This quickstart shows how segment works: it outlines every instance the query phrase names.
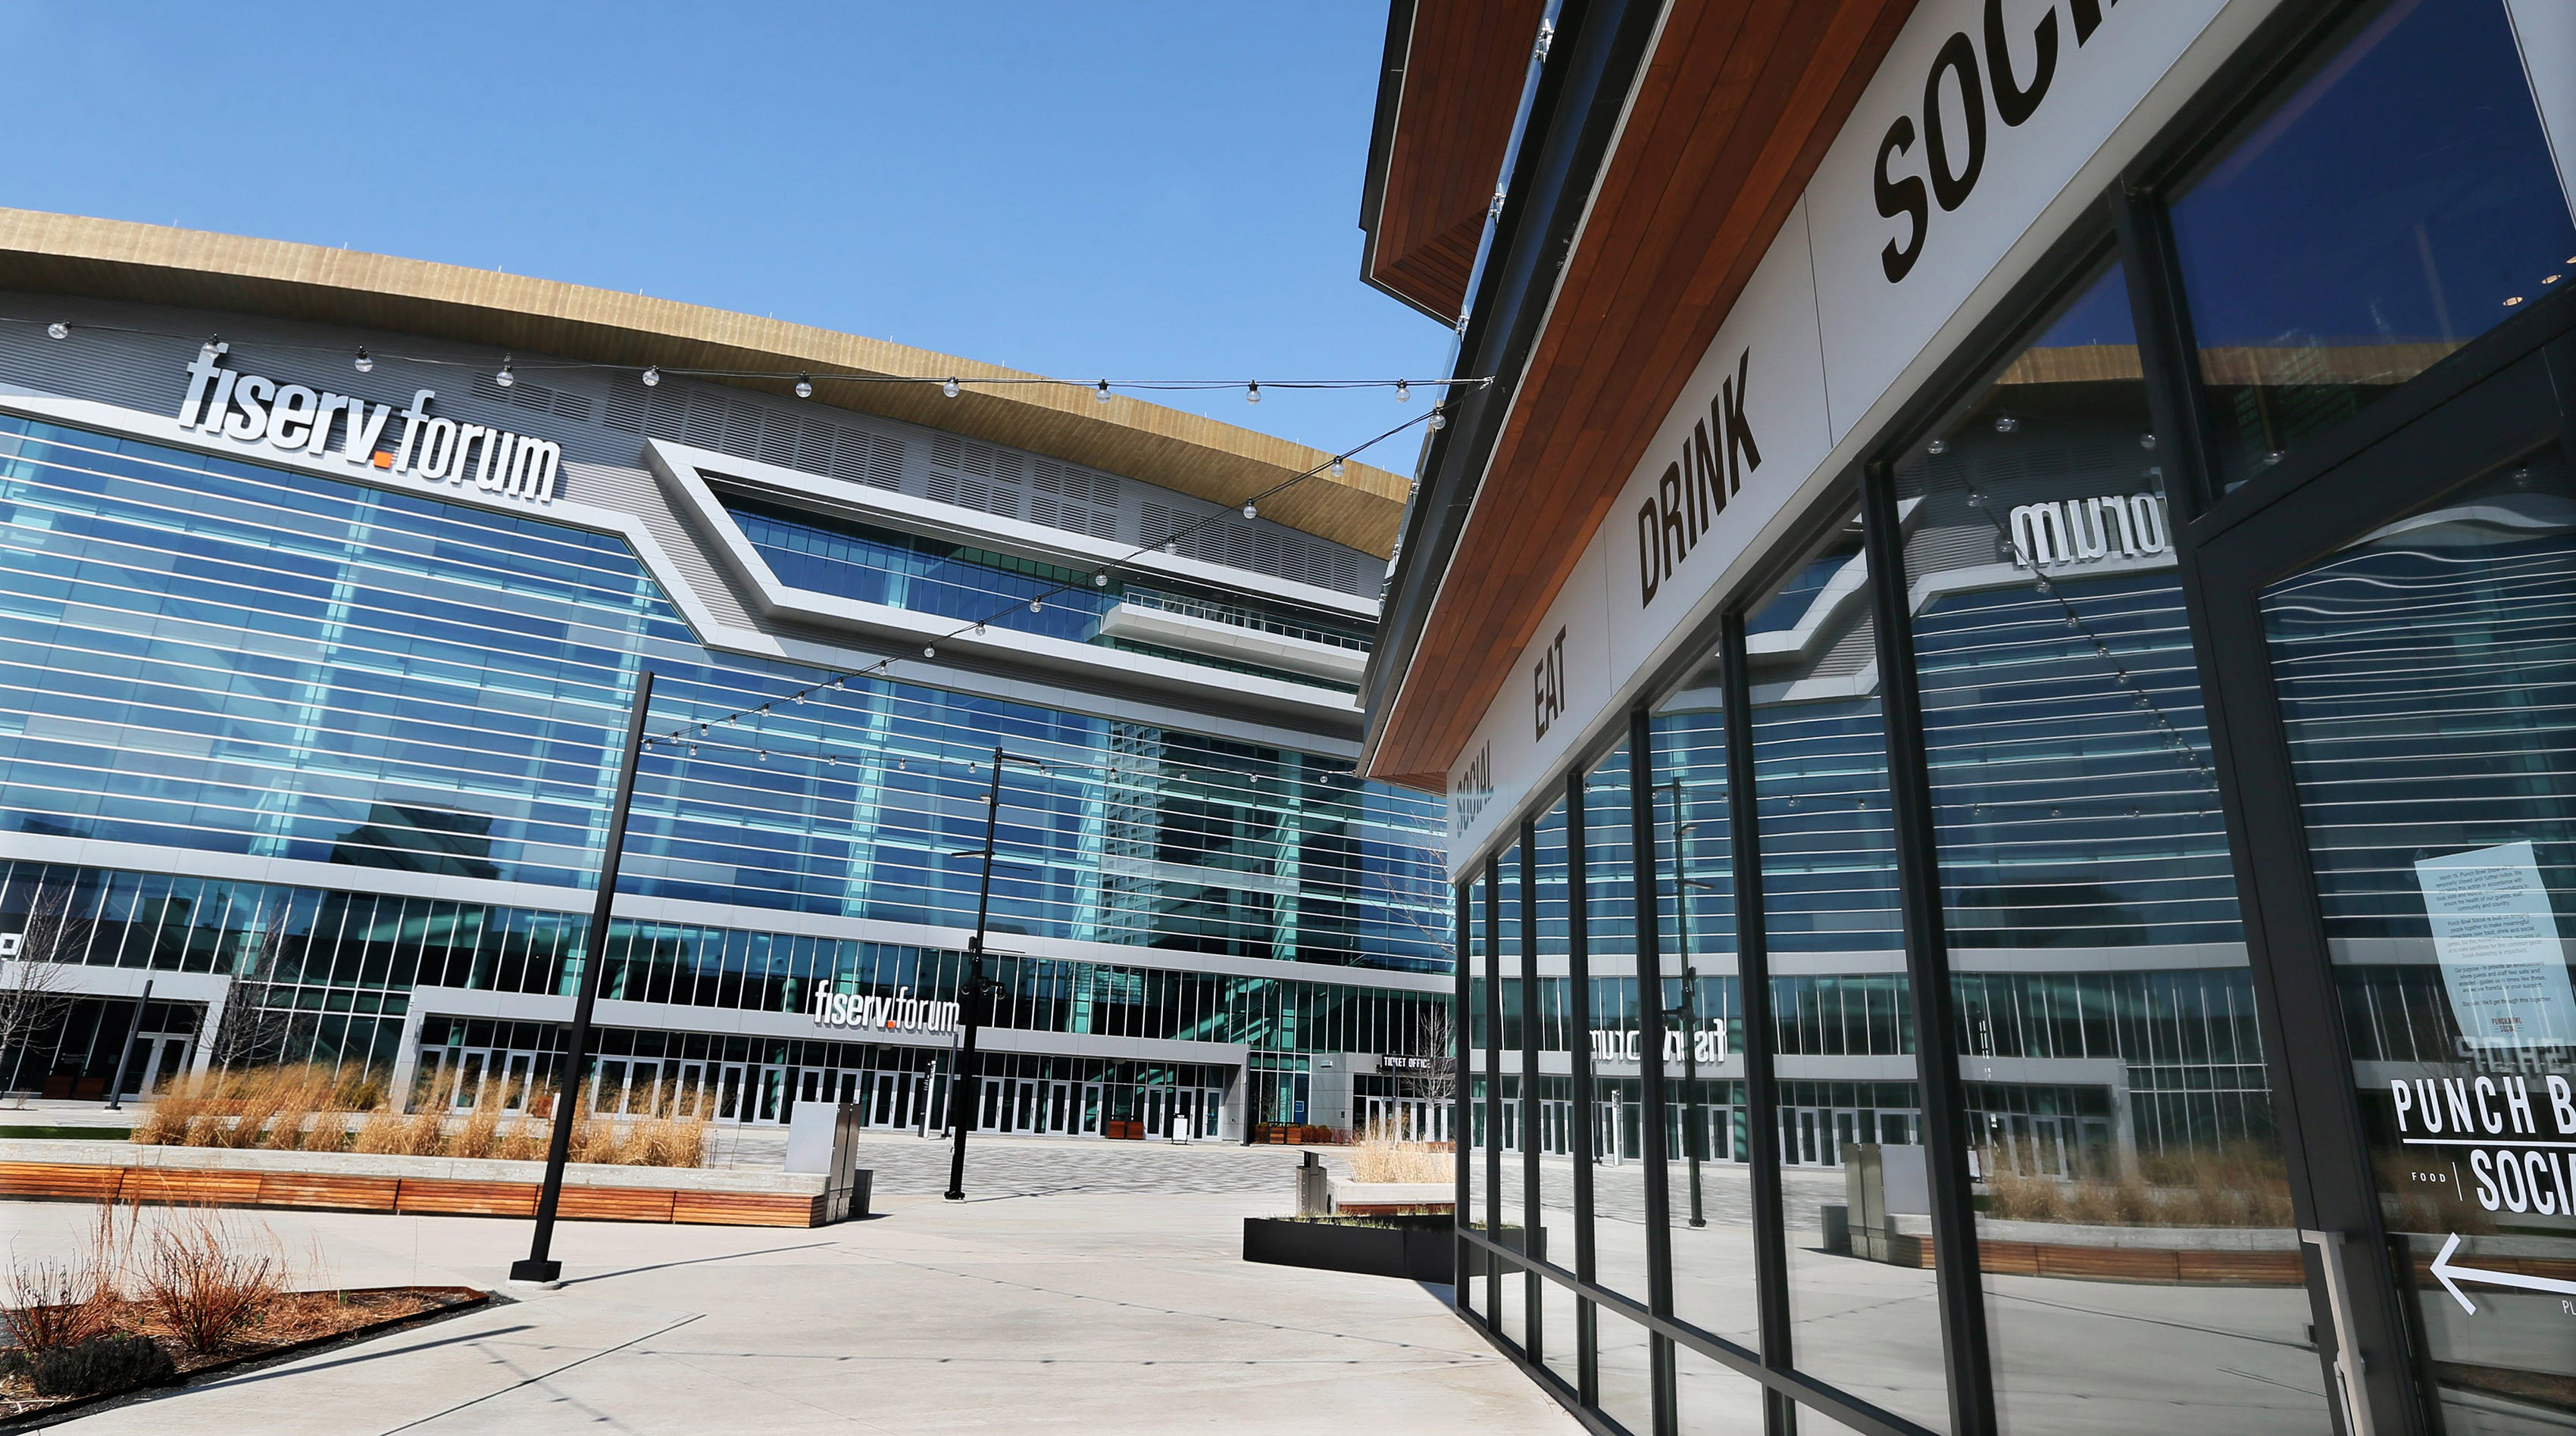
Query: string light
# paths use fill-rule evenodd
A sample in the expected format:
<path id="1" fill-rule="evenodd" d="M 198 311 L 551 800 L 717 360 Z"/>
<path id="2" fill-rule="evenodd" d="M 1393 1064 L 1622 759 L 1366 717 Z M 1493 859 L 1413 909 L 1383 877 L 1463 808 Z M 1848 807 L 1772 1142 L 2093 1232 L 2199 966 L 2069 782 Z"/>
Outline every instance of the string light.
<path id="1" fill-rule="evenodd" d="M 1245 520 L 1252 520 L 1258 518 L 1258 509 L 1256 503 L 1248 501 L 1241 506 L 1241 511 Z"/>
<path id="2" fill-rule="evenodd" d="M 1445 428 L 1447 421 L 1445 414 L 1436 408 L 1428 415 L 1427 426 L 1430 430 L 1437 431 Z"/>
<path id="3" fill-rule="evenodd" d="M 1404 380 L 1398 380 L 1395 385 L 1394 396 L 1397 402 L 1402 403 L 1409 402 L 1411 397 L 1409 383 Z"/>
<path id="4" fill-rule="evenodd" d="M 640 376 L 640 382 L 647 387 L 657 387 L 661 382 L 661 373 L 658 366 L 648 366 Z"/>
<path id="5" fill-rule="evenodd" d="M 1250 381 L 1247 386 L 1247 393 L 1246 398 L 1248 403 L 1257 404 L 1261 402 L 1261 393 L 1258 381 Z"/>
<path id="6" fill-rule="evenodd" d="M 56 340 L 63 340 L 68 338 L 70 330 L 68 325 L 61 321 L 52 321 L 46 327 L 46 332 L 49 338 Z"/>
<path id="7" fill-rule="evenodd" d="M 810 375 L 800 375 L 794 386 L 793 392 L 799 399 L 810 399 L 814 391 L 814 387 Z"/>
<path id="8" fill-rule="evenodd" d="M 1329 472 L 1332 477 L 1339 478 L 1343 477 L 1345 472 L 1345 463 L 1343 457 L 1336 455 L 1329 466 Z"/>
<path id="9" fill-rule="evenodd" d="M 365 346 L 360 346 L 356 352 L 353 364 L 354 369 L 360 373 L 368 373 L 372 371 L 375 362 Z"/>
<path id="10" fill-rule="evenodd" d="M 514 386 L 516 381 L 512 368 L 512 358 L 505 355 L 504 363 L 494 376 L 494 381 L 499 387 L 506 388 Z"/>
<path id="11" fill-rule="evenodd" d="M 1097 383 L 1095 396 L 1097 402 L 1104 404 L 1108 403 L 1112 396 L 1109 380 L 1103 379 Z"/>
<path id="12" fill-rule="evenodd" d="M 941 384 L 941 391 L 944 396 L 952 399 L 958 397 L 960 393 L 960 383 L 955 377 L 950 377 Z"/>

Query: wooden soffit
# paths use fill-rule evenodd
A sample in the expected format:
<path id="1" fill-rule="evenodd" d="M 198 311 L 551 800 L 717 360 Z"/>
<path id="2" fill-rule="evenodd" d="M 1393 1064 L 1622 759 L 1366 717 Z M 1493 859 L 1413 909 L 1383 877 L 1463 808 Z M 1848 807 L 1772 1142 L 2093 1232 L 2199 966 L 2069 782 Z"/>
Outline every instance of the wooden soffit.
<path id="1" fill-rule="evenodd" d="M 1674 6 L 1651 56 L 1525 374 L 1370 764 L 1372 775 L 1438 787 L 1562 584 L 1790 212 L 1913 7 L 1913 0 L 1736 0 Z"/>
<path id="2" fill-rule="evenodd" d="M 1368 280 L 1444 320 L 1459 314 L 1546 7 L 1545 0 L 1416 0 L 1380 190 L 1373 198 Z"/>
<path id="3" fill-rule="evenodd" d="M 528 277 L 351 251 L 93 218 L 0 208 L 0 288 L 277 317 L 486 345 L 497 351 L 675 370 L 751 370 L 780 377 L 713 381 L 787 394 L 797 373 L 1024 379 L 1034 375 L 907 346 L 749 315 Z M 1088 388 L 1025 384 L 944 398 L 937 385 L 818 382 L 813 402 L 893 418 L 1079 463 L 1231 506 L 1332 459 L 1328 453 L 1121 395 L 1102 405 Z M 1400 475 L 1352 461 L 1339 478 L 1324 472 L 1260 503 L 1263 517 L 1383 558 L 1391 549 L 1408 483 Z"/>

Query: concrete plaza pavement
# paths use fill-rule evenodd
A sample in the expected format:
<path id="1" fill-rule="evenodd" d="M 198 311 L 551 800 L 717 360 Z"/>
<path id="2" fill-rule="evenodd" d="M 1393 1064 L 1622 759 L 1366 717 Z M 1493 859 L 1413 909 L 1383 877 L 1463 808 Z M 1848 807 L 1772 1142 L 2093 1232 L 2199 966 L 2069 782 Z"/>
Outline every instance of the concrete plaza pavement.
<path id="1" fill-rule="evenodd" d="M 81 1433 L 419 1433 L 504 1431 L 763 1432 L 1164 1431 L 1573 1433 L 1580 1427 L 1447 1310 L 1445 1287 L 1243 1263 L 1240 1218 L 1284 1210 L 1294 1151 L 1166 1151 L 1154 1165 L 1186 1166 L 1219 1190 L 1138 1191 L 1094 1165 L 1083 1143 L 978 1143 L 978 1183 L 964 1204 L 900 1190 L 880 1198 L 876 1219 L 809 1231 L 566 1222 L 556 1238 L 568 1281 L 560 1290 L 506 1288 L 510 1303 L 95 1414 L 56 1429 Z M 351 1286 L 427 1283 L 496 1287 L 530 1237 L 525 1221 L 267 1211 L 236 1214 L 266 1226 L 289 1253 L 323 1252 L 329 1281 Z M 68 1253 L 82 1242 L 92 1208 L 68 1203 L 0 1203 L 0 1244 L 21 1258 Z M 890 1186 L 917 1189 L 934 1153 L 921 1143 L 888 1153 Z"/>

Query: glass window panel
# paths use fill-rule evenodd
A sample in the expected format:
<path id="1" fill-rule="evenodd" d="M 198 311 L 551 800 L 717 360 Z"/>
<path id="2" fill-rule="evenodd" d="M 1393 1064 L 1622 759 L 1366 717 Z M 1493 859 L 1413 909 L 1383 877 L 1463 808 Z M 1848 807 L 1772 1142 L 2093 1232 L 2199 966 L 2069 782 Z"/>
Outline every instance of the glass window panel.
<path id="1" fill-rule="evenodd" d="M 2172 1419 L 2208 1432 L 2327 1432 L 2315 1357 L 2303 1348 L 2310 1301 L 2282 1262 L 2296 1252 L 2205 720 L 2123 277 L 2116 267 L 2087 280 L 2037 337 L 1898 465 L 1898 497 L 1913 510 L 1907 545 L 1918 680 L 1959 1025 L 1956 1042 L 1974 1152 L 1992 1364 L 2002 1430 L 2033 1436 L 2085 1427 L 2143 1430 Z M 1866 1262 L 1909 1264 L 1929 1227 L 1920 1146 L 1877 1146 L 1879 1182 L 1851 1211 L 1852 1251 Z M 2074 1014 L 2089 1003 L 2119 1036 L 2089 1046 Z"/>
<path id="2" fill-rule="evenodd" d="M 1525 1140 L 1532 1142 L 1538 1177 L 1538 1235 L 1533 1254 L 1571 1272 L 1576 1266 L 1578 1214 L 1574 1203 L 1574 1144 L 1573 1069 L 1581 1054 L 1575 1044 L 1583 1040 L 1581 1014 L 1574 1009 L 1569 985 L 1567 812 L 1562 801 L 1535 825 L 1536 894 L 1539 923 L 1535 943 L 1539 985 L 1533 997 L 1540 1079 Z M 1546 1326 L 1542 1344 L 1552 1368 L 1564 1357 L 1562 1372 L 1572 1382 L 1573 1328 L 1569 1317 L 1565 1324 Z"/>
<path id="3" fill-rule="evenodd" d="M 1570 1388 L 1579 1388 L 1580 1377 L 1578 1311 L 1581 1304 L 1572 1289 L 1560 1282 L 1542 1279 L 1540 1286 L 1541 1335 L 1539 1355 L 1547 1368 Z M 1563 1255 L 1562 1265 L 1571 1268 L 1573 1260 L 1570 1246 Z"/>
<path id="4" fill-rule="evenodd" d="M 2565 1429 L 2576 1377 L 2566 1281 L 2576 1270 L 2576 1094 L 2570 1094 L 2576 1010 L 2564 937 L 2576 928 L 2576 578 L 2576 474 L 2556 447 L 2506 465 L 2270 588 L 2262 599 L 2271 656 L 2374 1166 L 2400 1288 L 2414 1291 L 2425 1364 L 2448 1430 L 2507 1436 Z M 2447 1255 L 2457 1295 L 2426 1276 Z"/>
<path id="5" fill-rule="evenodd" d="M 1872 674 L 1875 650 L 1859 516 L 1855 513 L 1831 532 L 1804 566 L 1751 613 L 1748 641 L 1764 910 L 1779 1046 L 1780 1105 L 1772 1115 L 1782 1152 L 1793 1362 L 1804 1371 L 1937 1431 L 1948 1427 L 1947 1392 L 1933 1274 L 1929 1268 L 1863 1261 L 1827 1248 L 1826 1207 L 1847 1204 L 1844 1162 L 1865 1124 L 1912 1123 L 1918 1110 L 1909 1051 L 1855 1055 L 1844 1040 L 1841 1006 L 1847 984 L 1889 984 L 1904 971 L 1882 719 Z"/>
<path id="6" fill-rule="evenodd" d="M 1760 1350 L 1750 1167 L 1738 1162 L 1735 1130 L 1743 1115 L 1742 1063 L 1728 1035 L 1738 984 L 1722 679 L 1714 655 L 1655 704 L 1650 724 L 1654 742 L 1656 848 L 1650 857 L 1657 901 L 1663 1023 L 1663 1078 L 1669 1107 L 1664 1119 L 1674 1316 L 1746 1348 Z M 1623 1048 L 1634 1038 L 1633 1029 L 1619 1037 Z"/>
<path id="7" fill-rule="evenodd" d="M 1636 1436 L 1647 1436 L 1654 1431 L 1650 1335 L 1645 1328 L 1608 1310 L 1596 1310 L 1598 1337 L 1598 1409 Z"/>
<path id="8" fill-rule="evenodd" d="M 1493 892 L 1481 872 L 1468 886 L 1466 955 L 1468 979 L 1468 1038 L 1465 1049 L 1468 1130 L 1463 1143 L 1468 1175 L 1468 1209 L 1460 1215 L 1465 1226 L 1480 1230 L 1488 1227 L 1495 1172 L 1491 1148 L 1494 1086 L 1490 1064 L 1491 1021 L 1488 995 L 1493 960 L 1488 944 L 1486 918 Z"/>
<path id="9" fill-rule="evenodd" d="M 1592 1145 L 1596 1282 L 1642 1304 L 1648 1299 L 1642 1141 L 1638 1064 L 1616 1036 L 1636 1032 L 1637 979 L 1629 801 L 1630 773 L 1624 743 L 1594 767 L 1585 779 L 1588 952 L 1588 1035 L 1593 1057 Z"/>
<path id="10" fill-rule="evenodd" d="M 2502 0 L 2398 0 L 2357 14 L 2290 85 L 2181 190 L 2170 211 L 2227 485 L 2241 482 L 2314 433 L 2360 409 L 2576 275 L 2576 226 L 2526 79 L 2525 61 L 2564 66 L 2564 55 L 2523 56 Z"/>
<path id="11" fill-rule="evenodd" d="M 1674 1347 L 1674 1381 L 1678 1431 L 1685 1436 L 1763 1436 L 1765 1429 L 1762 1385 L 1731 1368 L 1686 1347 Z"/>

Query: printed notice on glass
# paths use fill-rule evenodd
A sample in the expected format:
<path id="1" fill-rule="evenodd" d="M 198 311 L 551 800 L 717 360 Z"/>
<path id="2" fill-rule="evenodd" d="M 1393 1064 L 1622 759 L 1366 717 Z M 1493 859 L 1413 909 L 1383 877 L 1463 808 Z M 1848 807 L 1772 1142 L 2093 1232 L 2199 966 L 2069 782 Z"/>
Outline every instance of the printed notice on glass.
<path id="1" fill-rule="evenodd" d="M 2576 1042 L 2576 1001 L 2552 909 L 2529 840 L 2416 861 L 2416 867 L 2438 960 L 2464 1043 L 2473 1048 L 2514 1048 Z"/>

